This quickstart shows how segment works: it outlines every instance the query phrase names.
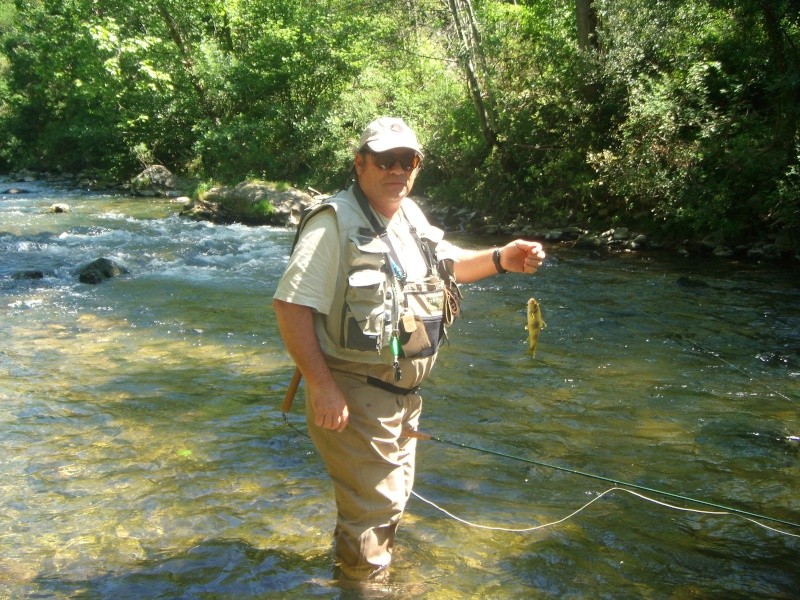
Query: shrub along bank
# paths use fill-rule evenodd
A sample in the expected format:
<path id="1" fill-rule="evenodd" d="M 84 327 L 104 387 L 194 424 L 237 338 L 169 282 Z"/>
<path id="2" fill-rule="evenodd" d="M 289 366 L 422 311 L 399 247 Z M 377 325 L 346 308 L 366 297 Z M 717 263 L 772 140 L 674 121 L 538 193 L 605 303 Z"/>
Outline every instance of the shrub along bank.
<path id="1" fill-rule="evenodd" d="M 342 184 L 356 139 L 365 124 L 382 113 L 402 116 L 417 130 L 427 150 L 417 189 L 441 214 L 475 214 L 463 226 L 487 231 L 570 226 L 597 232 L 626 228 L 675 247 L 688 239 L 711 240 L 724 252 L 768 240 L 784 253 L 797 254 L 800 220 L 800 5 L 792 0 L 527 0 L 512 3 L 498 0 L 387 2 L 377 12 L 373 1 L 219 0 L 197 1 L 0 0 L 0 170 L 26 168 L 61 173 L 84 173 L 86 181 L 127 181 L 145 166 L 159 163 L 189 180 L 222 182 L 232 188 L 244 180 L 289 181 L 298 189 L 334 190 Z M 246 206 L 252 220 L 270 206 Z"/>

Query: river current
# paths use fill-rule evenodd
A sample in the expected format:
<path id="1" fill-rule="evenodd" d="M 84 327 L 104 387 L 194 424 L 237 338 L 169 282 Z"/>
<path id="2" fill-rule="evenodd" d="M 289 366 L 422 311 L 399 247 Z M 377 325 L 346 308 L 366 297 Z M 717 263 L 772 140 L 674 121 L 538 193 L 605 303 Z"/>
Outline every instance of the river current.
<path id="1" fill-rule="evenodd" d="M 800 598 L 800 496 L 800 278 L 795 268 L 640 253 L 600 257 L 555 245 L 537 276 L 503 275 L 464 287 L 463 317 L 455 323 L 432 376 L 425 384 L 422 428 L 440 439 L 420 442 L 416 493 L 472 525 L 457 520 L 417 497 L 411 497 L 399 534 L 390 585 L 377 597 L 447 599 L 470 598 Z M 63 192 L 33 183 L 16 185 L 32 192 L 0 197 L 0 598 L 340 598 L 345 593 L 331 582 L 333 496 L 322 466 L 303 430 L 302 388 L 286 424 L 279 410 L 293 367 L 278 337 L 270 298 L 287 259 L 293 232 L 281 228 L 213 225 L 180 219 L 173 201 Z M 552 526 L 615 485 L 619 480 L 656 491 L 638 493 L 671 506 L 720 513 L 725 510 L 656 493 L 662 491 L 777 519 L 754 519 L 779 531 L 766 529 L 738 514 L 687 512 L 615 489 L 576 514 Z M 96 285 L 78 283 L 75 269 L 101 256 L 122 263 L 130 273 Z M 546 324 L 535 358 L 526 353 L 525 304 L 532 295 L 540 302 Z M 40 270 L 42 280 L 14 277 L 26 270 Z M 56 202 L 70 205 L 67 214 L 48 211 Z M 526 533 L 478 528 L 473 525 L 521 529 Z M 487 243 L 461 237 L 464 246 Z"/>

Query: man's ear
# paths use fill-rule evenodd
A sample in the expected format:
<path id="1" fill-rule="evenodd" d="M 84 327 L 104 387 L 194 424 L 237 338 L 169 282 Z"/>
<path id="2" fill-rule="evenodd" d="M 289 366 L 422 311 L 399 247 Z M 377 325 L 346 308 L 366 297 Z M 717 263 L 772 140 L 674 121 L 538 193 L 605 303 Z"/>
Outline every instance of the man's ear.
<path id="1" fill-rule="evenodd" d="M 364 161 L 364 155 L 360 152 L 355 155 L 354 163 L 356 174 L 360 176 L 361 172 L 365 168 Z"/>

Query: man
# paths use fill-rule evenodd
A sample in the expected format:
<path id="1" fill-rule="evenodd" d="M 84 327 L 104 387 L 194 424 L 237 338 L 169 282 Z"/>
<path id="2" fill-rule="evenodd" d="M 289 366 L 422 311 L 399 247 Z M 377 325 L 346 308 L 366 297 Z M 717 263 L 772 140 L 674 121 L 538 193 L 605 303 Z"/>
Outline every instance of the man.
<path id="1" fill-rule="evenodd" d="M 459 293 L 454 282 L 471 282 L 503 272 L 535 273 L 546 257 L 539 243 L 516 239 L 501 248 L 475 251 L 463 250 L 442 240 L 442 231 L 429 225 L 416 204 L 408 198 L 424 156 L 415 134 L 402 119 L 383 117 L 366 126 L 354 157 L 355 183 L 314 210 L 302 223 L 298 240 L 273 299 L 280 335 L 306 382 L 308 430 L 324 461 L 334 485 L 338 514 L 334 536 L 338 567 L 343 578 L 362 580 L 383 577 L 391 560 L 394 536 L 413 484 L 416 440 L 403 433 L 418 428 L 422 400 L 416 390 L 431 370 L 446 326 L 457 308 Z"/>

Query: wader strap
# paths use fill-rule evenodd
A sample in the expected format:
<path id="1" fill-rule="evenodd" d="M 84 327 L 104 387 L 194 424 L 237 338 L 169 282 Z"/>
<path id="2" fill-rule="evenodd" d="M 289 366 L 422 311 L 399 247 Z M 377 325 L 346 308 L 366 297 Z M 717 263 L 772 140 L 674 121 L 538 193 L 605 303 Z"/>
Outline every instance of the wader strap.
<path id="1" fill-rule="evenodd" d="M 416 393 L 419 389 L 419 385 L 413 388 L 402 388 L 383 381 L 377 378 L 371 376 L 367 376 L 366 380 L 368 384 L 397 395 L 408 395 Z"/>

